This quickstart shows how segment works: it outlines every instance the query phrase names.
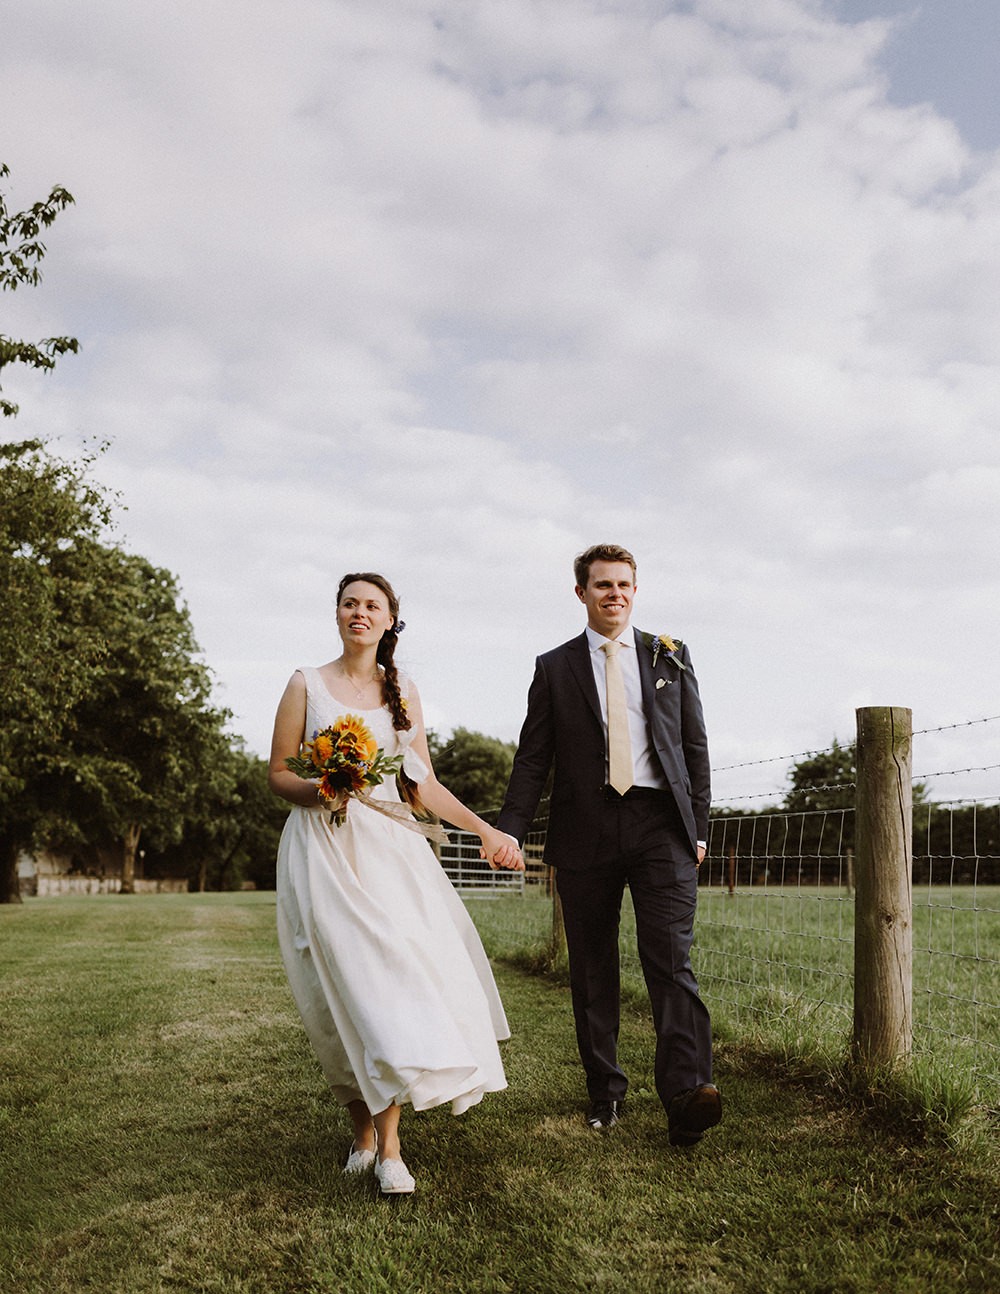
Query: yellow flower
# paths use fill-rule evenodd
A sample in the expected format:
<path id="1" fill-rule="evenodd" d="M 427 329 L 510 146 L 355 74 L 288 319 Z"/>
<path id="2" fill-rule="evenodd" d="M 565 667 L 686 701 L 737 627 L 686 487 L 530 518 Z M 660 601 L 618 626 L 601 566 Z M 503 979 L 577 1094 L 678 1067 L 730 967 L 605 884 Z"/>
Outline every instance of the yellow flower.
<path id="1" fill-rule="evenodd" d="M 334 799 L 344 788 L 340 783 L 342 779 L 339 774 L 326 772 L 319 781 L 318 788 L 319 794 L 324 798 L 330 800 Z"/>
<path id="2" fill-rule="evenodd" d="M 661 634 L 652 641 L 652 665 L 655 670 L 661 650 L 665 650 L 671 662 L 681 671 L 686 672 L 687 667 L 675 654 L 681 650 L 682 645 L 680 641 L 674 640 L 669 634 Z"/>
<path id="3" fill-rule="evenodd" d="M 337 745 L 341 752 L 354 763 L 370 763 L 375 757 L 378 751 L 378 744 L 364 720 L 357 715 L 347 714 L 333 724 L 333 729 L 338 735 Z"/>
<path id="4" fill-rule="evenodd" d="M 352 793 L 359 793 L 366 790 L 368 783 L 364 771 L 358 767 L 353 767 L 344 771 L 349 779 L 349 788 Z"/>

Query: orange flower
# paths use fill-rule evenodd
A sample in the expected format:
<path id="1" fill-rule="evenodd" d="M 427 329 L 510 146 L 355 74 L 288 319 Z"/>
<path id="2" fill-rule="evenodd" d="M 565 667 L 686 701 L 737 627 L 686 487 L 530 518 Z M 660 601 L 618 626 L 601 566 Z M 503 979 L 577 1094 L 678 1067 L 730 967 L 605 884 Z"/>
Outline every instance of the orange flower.
<path id="1" fill-rule="evenodd" d="M 324 762 L 332 756 L 334 748 L 333 743 L 329 737 L 321 733 L 316 735 L 310 746 L 310 753 L 313 763 L 319 768 L 323 767 Z"/>

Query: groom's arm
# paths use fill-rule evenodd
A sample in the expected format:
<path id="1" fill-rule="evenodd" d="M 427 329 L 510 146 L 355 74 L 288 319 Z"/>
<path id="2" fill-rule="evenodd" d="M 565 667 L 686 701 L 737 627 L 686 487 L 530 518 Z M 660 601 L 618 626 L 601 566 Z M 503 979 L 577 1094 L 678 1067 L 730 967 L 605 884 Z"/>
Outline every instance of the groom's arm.
<path id="1" fill-rule="evenodd" d="M 532 823 L 551 768 L 555 746 L 554 733 L 554 720 L 548 675 L 542 658 L 538 658 L 528 696 L 526 716 L 522 727 L 505 798 L 497 822 L 498 828 L 510 834 L 522 843 Z"/>
<path id="2" fill-rule="evenodd" d="M 680 672 L 681 698 L 681 738 L 683 754 L 691 789 L 691 801 L 699 840 L 707 840 L 711 792 L 711 772 L 707 733 L 698 684 L 686 643 L 681 650 L 681 659 L 686 668 Z"/>

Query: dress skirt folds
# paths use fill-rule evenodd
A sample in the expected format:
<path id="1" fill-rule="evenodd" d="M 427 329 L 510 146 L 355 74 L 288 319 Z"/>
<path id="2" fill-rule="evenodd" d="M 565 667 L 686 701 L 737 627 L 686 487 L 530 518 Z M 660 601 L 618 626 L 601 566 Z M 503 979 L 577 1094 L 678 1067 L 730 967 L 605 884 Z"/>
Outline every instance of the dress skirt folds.
<path id="1" fill-rule="evenodd" d="M 395 1104 L 411 1103 L 418 1111 L 448 1103 L 456 1115 L 480 1101 L 484 1093 L 507 1087 L 497 1042 L 510 1034 L 487 957 L 472 922 L 425 838 L 352 798 L 344 824 L 335 826 L 328 808 L 292 806 L 281 838 L 277 869 L 277 911 L 279 942 L 290 985 L 309 1037 L 336 1098 L 343 1104 L 360 1099 L 375 1113 Z M 428 773 L 408 746 L 412 733 L 395 731 L 387 708 L 357 711 L 330 696 L 317 669 L 302 669 L 307 687 L 307 736 L 348 712 L 360 714 L 387 755 L 404 753 L 404 770 L 418 782 Z M 395 780 L 390 778 L 372 792 L 374 797 L 399 803 Z"/>

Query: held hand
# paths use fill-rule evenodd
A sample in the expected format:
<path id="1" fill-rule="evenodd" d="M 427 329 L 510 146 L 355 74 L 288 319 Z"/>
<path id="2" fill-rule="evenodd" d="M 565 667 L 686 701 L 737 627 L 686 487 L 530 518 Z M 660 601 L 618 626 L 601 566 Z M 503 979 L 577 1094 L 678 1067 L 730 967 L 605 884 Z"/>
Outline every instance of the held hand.
<path id="1" fill-rule="evenodd" d="M 492 870 L 503 869 L 525 871 L 525 866 L 521 852 L 515 838 L 491 828 L 481 835 L 480 858 L 487 860 Z"/>

